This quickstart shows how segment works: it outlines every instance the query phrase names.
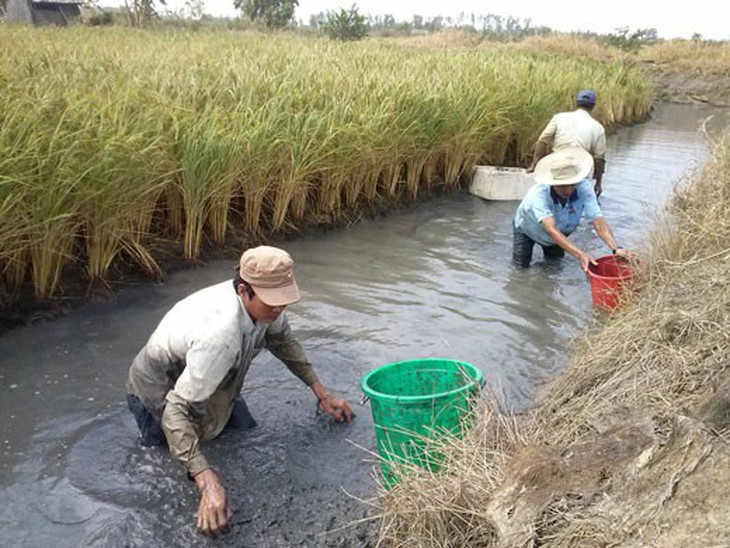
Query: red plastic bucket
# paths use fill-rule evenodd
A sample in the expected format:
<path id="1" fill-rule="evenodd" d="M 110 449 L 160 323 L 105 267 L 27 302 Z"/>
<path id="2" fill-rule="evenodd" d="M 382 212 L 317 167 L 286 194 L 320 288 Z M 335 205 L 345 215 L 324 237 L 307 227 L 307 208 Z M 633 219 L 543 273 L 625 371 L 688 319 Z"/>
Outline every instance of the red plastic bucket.
<path id="1" fill-rule="evenodd" d="M 627 258 L 616 255 L 607 255 L 596 259 L 596 265 L 590 264 L 587 272 L 590 283 L 593 306 L 599 308 L 611 311 L 617 307 L 620 294 L 624 287 L 630 280 L 633 274 L 633 268 L 631 263 Z"/>

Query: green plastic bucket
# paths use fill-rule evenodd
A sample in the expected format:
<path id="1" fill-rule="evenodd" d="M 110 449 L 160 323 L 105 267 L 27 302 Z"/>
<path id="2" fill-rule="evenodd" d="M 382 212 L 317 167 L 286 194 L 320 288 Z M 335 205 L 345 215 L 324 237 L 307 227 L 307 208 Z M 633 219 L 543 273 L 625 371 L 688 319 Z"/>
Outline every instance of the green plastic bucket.
<path id="1" fill-rule="evenodd" d="M 397 463 L 413 464 L 432 471 L 438 470 L 441 456 L 431 448 L 431 441 L 448 436 L 461 436 L 469 426 L 469 413 L 473 405 L 474 397 L 484 383 L 481 370 L 465 362 L 438 358 L 428 358 L 391 363 L 380 367 L 363 376 L 360 387 L 370 401 L 382 471 L 388 488 L 399 479 L 396 475 Z"/>

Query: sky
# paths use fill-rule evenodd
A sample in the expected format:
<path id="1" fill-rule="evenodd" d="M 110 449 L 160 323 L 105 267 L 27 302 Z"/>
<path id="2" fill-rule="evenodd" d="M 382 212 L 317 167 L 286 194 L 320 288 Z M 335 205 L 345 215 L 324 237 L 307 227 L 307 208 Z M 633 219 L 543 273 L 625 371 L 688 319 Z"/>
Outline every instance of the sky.
<path id="1" fill-rule="evenodd" d="M 661 38 L 690 38 L 697 32 L 707 39 L 730 39 L 730 3 L 725 0 L 693 0 L 689 2 L 663 2 L 643 0 L 617 0 L 587 2 L 581 7 L 581 2 L 561 0 L 443 0 L 439 1 L 419 0 L 361 0 L 356 2 L 360 14 L 367 15 L 393 15 L 397 21 L 411 20 L 414 13 L 428 18 L 439 15 L 456 18 L 461 13 L 480 15 L 494 14 L 504 17 L 510 16 L 523 20 L 529 19 L 532 26 L 546 26 L 558 31 L 590 31 L 601 34 L 614 33 L 619 27 L 628 27 L 632 30 L 655 28 Z M 353 0 L 300 0 L 294 17 L 307 23 L 311 14 L 349 8 L 353 5 Z M 237 13 L 233 6 L 233 0 L 204 0 L 204 11 L 210 15 L 236 17 Z M 186 0 L 167 0 L 170 7 L 174 8 L 183 6 Z M 104 0 L 112 5 L 122 2 L 118 0 Z"/>

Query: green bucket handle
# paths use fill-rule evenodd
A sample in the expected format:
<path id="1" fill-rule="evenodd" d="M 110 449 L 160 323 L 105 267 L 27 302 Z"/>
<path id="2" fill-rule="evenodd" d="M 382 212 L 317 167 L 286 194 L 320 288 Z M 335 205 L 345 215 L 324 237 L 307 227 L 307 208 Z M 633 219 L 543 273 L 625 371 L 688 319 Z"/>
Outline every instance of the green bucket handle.
<path id="1" fill-rule="evenodd" d="M 369 396 L 364 394 L 361 399 L 360 401 L 360 405 L 363 406 L 369 402 L 370 398 Z M 482 390 L 486 384 L 486 378 L 482 376 L 479 380 L 479 390 Z"/>

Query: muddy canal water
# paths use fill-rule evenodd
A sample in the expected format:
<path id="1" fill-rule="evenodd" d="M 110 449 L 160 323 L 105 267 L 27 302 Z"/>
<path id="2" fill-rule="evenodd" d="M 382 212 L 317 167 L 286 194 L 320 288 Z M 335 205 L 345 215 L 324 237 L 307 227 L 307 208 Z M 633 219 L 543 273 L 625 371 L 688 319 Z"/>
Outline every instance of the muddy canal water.
<path id="1" fill-rule="evenodd" d="M 134 423 L 125 406 L 124 381 L 129 363 L 168 308 L 190 292 L 231 277 L 234 262 L 218 262 L 172 276 L 163 286 L 150 284 L 124 289 L 113 302 L 86 305 L 59 319 L 16 329 L 0 336 L 0 524 L 0 544 L 13 547 L 142 546 L 367 546 L 370 527 L 347 524 L 368 515 L 368 506 L 354 499 L 374 496 L 373 466 L 374 432 L 369 406 L 360 406 L 360 377 L 371 369 L 393 361 L 436 356 L 465 360 L 481 368 L 489 386 L 503 397 L 505 407 L 518 411 L 529 405 L 538 385 L 565 367 L 571 340 L 593 317 L 589 286 L 576 261 L 568 257 L 558 264 L 545 263 L 538 249 L 533 267 L 523 272 L 510 267 L 512 202 L 486 202 L 463 191 L 345 229 L 284 243 L 295 259 L 303 300 L 288 311 L 291 323 L 326 385 L 352 402 L 358 417 L 346 428 L 316 415 L 314 396 L 276 360 L 265 352 L 253 363 L 243 391 L 259 427 L 247 432 L 227 433 L 204 449 L 226 484 L 235 510 L 233 532 L 217 542 L 201 538 L 194 530 L 197 490 L 165 450 L 138 447 Z M 622 246 L 640 250 L 655 216 L 677 180 L 707 160 L 709 147 L 698 130 L 701 120 L 714 115 L 708 126 L 713 132 L 728 126 L 728 110 L 661 104 L 649 122 L 620 130 L 608 139 L 608 169 L 604 181 L 603 211 Z M 571 239 L 599 256 L 607 251 L 587 227 L 583 227 Z"/>

